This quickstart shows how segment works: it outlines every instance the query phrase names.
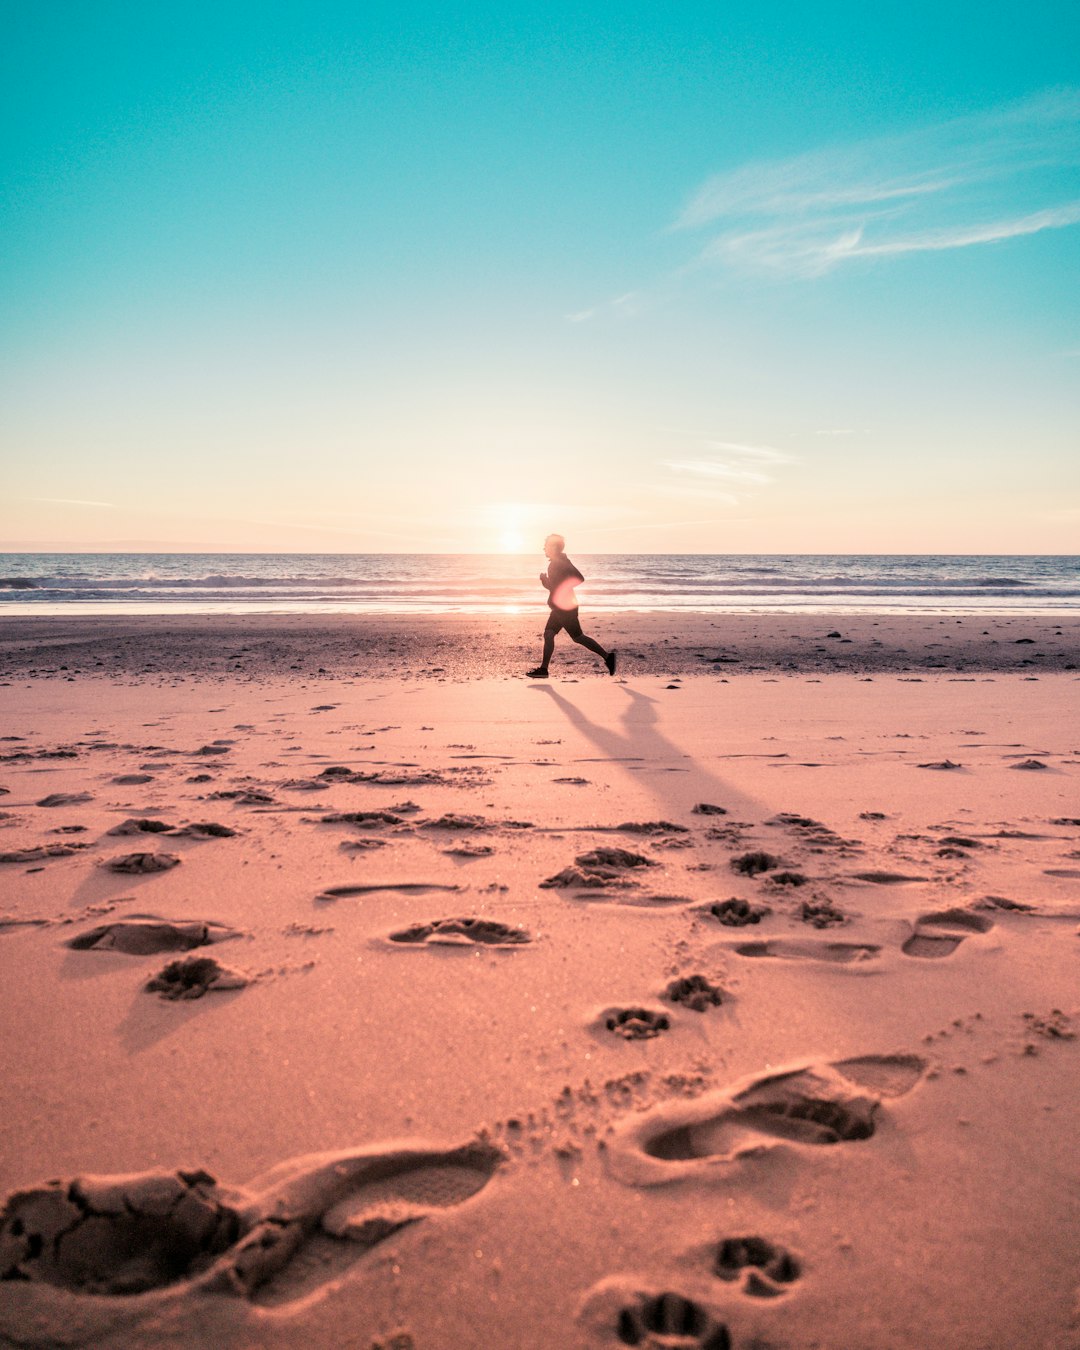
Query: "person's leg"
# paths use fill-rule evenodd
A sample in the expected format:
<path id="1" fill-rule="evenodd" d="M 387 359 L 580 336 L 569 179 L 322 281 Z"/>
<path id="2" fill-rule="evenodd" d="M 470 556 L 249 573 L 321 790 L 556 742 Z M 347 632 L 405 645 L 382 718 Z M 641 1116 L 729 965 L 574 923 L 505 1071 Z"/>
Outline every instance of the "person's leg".
<path id="1" fill-rule="evenodd" d="M 535 669 L 526 673 L 532 678 L 547 678 L 550 660 L 553 653 L 555 635 L 559 627 L 554 627 L 549 623 L 545 628 L 543 638 L 543 652 L 541 665 Z"/>
<path id="2" fill-rule="evenodd" d="M 573 620 L 566 623 L 565 627 L 568 634 L 574 642 L 585 647 L 602 658 L 608 670 L 609 674 L 614 675 L 616 658 L 615 653 L 607 651 L 602 645 L 582 631 L 579 620 L 575 616 Z"/>
<path id="3" fill-rule="evenodd" d="M 602 658 L 606 659 L 608 653 L 601 645 L 592 638 L 579 630 L 577 635 L 573 639 L 575 642 L 600 656 Z"/>

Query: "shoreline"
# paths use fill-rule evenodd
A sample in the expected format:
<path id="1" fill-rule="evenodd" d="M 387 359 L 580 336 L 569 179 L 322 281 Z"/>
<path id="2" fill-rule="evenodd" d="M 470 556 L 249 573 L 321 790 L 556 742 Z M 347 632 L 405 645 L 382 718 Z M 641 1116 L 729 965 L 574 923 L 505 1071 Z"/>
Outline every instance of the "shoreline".
<path id="1" fill-rule="evenodd" d="M 69 677 L 234 674 L 260 679 L 295 675 L 456 679 L 519 678 L 537 659 L 546 609 L 525 615 L 289 615 L 176 615 L 46 618 L 11 616 L 0 622 L 0 680 L 56 674 Z M 720 678 L 752 674 L 931 672 L 1070 672 L 1080 667 L 1080 617 L 991 616 L 831 615 L 637 613 L 616 615 L 582 610 L 583 629 L 619 653 L 620 674 L 710 674 Z M 559 635 L 552 665 L 552 677 L 607 676 L 596 657 Z"/>

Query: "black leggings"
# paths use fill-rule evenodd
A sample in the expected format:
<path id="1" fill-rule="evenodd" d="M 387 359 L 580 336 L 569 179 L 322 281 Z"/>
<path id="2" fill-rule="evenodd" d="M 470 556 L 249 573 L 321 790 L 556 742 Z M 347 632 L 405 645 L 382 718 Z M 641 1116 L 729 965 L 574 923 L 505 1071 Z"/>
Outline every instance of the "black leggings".
<path id="1" fill-rule="evenodd" d="M 552 609 L 544 631 L 544 640 L 542 666 L 546 670 L 553 652 L 555 635 L 563 629 L 573 641 L 587 648 L 603 658 L 607 656 L 606 651 L 597 641 L 582 632 L 577 609 L 569 610 Z"/>

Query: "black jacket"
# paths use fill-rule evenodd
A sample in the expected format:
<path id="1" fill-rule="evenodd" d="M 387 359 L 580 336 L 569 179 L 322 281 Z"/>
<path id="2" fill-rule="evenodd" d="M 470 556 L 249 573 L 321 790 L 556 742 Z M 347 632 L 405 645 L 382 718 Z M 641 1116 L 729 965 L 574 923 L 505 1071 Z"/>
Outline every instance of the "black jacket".
<path id="1" fill-rule="evenodd" d="M 560 554 L 555 559 L 550 561 L 546 576 L 541 578 L 542 582 L 548 591 L 548 606 L 553 609 L 562 608 L 554 603 L 553 595 L 565 582 L 572 579 L 576 582 L 584 582 L 584 576 L 565 554 Z"/>

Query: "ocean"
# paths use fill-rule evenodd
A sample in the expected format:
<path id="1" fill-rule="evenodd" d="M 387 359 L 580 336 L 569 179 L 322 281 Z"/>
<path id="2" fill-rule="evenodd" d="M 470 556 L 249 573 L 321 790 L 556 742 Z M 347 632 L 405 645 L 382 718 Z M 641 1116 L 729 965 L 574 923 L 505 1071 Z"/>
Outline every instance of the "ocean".
<path id="1" fill-rule="evenodd" d="M 304 554 L 52 554 L 0 553 L 0 614 L 279 613 L 513 613 L 534 610 L 547 598 L 537 579 L 546 561 L 538 555 Z M 596 611 L 821 612 L 1065 614 L 1080 611 L 1080 556 L 922 555 L 573 555 L 587 581 L 577 589 L 581 604 Z"/>

